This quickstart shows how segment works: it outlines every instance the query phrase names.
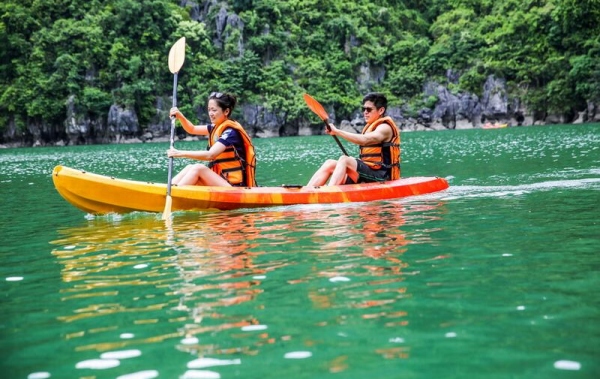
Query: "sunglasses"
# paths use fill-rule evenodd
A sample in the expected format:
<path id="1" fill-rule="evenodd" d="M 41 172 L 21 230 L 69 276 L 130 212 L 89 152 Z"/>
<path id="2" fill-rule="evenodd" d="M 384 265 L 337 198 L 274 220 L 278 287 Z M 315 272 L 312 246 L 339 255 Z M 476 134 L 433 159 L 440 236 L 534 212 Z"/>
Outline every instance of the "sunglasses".
<path id="1" fill-rule="evenodd" d="M 363 113 L 365 112 L 370 113 L 376 108 L 368 107 L 363 107 L 362 109 Z"/>
<path id="2" fill-rule="evenodd" d="M 220 92 L 212 92 L 211 94 L 210 92 L 209 99 L 211 98 L 215 98 L 220 99 L 224 94 Z"/>

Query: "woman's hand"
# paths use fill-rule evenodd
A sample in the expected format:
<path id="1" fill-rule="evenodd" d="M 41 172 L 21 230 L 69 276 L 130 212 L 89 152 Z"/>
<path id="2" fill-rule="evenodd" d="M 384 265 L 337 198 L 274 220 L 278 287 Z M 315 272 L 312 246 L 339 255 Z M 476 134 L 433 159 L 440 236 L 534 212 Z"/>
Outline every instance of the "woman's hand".
<path id="1" fill-rule="evenodd" d="M 171 147 L 168 151 L 167 149 L 167 156 L 170 158 L 183 157 L 185 156 L 185 152 L 172 148 Z"/>
<path id="2" fill-rule="evenodd" d="M 183 115 L 182 114 L 177 107 L 172 107 L 170 111 L 170 117 L 174 117 L 178 118 Z"/>

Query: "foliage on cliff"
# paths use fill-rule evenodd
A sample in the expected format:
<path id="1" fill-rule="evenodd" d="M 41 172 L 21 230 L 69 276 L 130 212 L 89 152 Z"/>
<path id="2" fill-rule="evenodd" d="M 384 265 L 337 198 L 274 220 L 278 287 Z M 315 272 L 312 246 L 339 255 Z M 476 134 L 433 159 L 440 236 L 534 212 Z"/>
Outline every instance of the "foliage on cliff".
<path id="1" fill-rule="evenodd" d="M 31 123 L 64 130 L 67 99 L 73 95 L 78 109 L 92 119 L 104 119 L 112 103 L 135 109 L 142 127 L 156 114 L 156 98 L 171 93 L 172 78 L 167 65 L 167 54 L 172 43 L 182 36 L 188 38 L 186 62 L 179 78 L 179 102 L 186 114 L 204 106 L 206 95 L 214 90 L 235 92 L 244 103 L 262 104 L 291 122 L 307 112 L 300 95 L 304 92 L 311 93 L 342 117 L 351 115 L 366 90 L 385 91 L 396 104 L 425 102 L 421 94 L 424 82 L 433 79 L 449 85 L 456 91 L 480 92 L 485 78 L 492 74 L 506 79 L 512 94 L 524 100 L 530 109 L 555 113 L 569 113 L 585 108 L 587 102 L 600 102 L 600 2 L 593 0 L 357 0 L 239 0 L 198 2 L 158 0 L 4 0 L 0 5 L 0 132 L 11 122 L 23 130 Z M 448 82 L 452 71 L 459 80 Z"/>

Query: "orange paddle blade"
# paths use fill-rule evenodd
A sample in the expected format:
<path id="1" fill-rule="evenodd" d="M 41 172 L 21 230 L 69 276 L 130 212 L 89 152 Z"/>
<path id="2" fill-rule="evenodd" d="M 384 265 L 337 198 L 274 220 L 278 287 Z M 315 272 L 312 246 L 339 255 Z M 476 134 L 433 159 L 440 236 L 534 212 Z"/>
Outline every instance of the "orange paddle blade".
<path id="1" fill-rule="evenodd" d="M 327 131 L 332 131 L 328 123 L 329 121 L 328 113 L 320 103 L 312 97 L 306 93 L 303 95 L 306 103 L 309 108 L 313 112 L 319 116 L 325 124 Z M 344 155 L 348 156 L 347 152 L 339 140 L 336 135 L 332 135 L 332 136 L 344 154 Z"/>
<path id="2" fill-rule="evenodd" d="M 327 121 L 328 119 L 328 113 L 320 103 L 308 94 L 306 92 L 303 96 L 306 103 L 309 108 L 313 112 L 319 116 L 323 121 Z"/>

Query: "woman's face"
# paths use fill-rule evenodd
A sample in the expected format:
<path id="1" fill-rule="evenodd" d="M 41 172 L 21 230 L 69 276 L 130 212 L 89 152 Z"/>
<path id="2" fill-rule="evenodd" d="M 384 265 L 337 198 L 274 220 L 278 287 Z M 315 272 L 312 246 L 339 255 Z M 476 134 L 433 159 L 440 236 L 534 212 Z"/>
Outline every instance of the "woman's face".
<path id="1" fill-rule="evenodd" d="M 230 111 L 228 108 L 224 110 L 220 107 L 215 99 L 210 99 L 208 102 L 207 111 L 212 124 L 219 125 L 227 119 Z"/>
<path id="2" fill-rule="evenodd" d="M 372 101 L 366 101 L 363 105 L 363 114 L 366 124 L 369 124 L 373 122 L 379 118 L 384 110 L 386 109 L 383 108 L 377 109 L 375 105 Z"/>

